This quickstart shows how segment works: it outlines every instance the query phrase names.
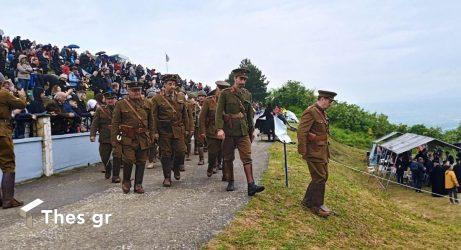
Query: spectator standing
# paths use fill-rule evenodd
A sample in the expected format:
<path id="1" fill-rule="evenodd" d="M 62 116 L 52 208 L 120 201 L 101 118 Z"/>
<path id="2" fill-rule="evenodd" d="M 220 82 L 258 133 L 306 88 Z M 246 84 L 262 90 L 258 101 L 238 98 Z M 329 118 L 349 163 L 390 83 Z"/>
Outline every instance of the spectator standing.
<path id="1" fill-rule="evenodd" d="M 30 78 L 30 75 L 33 71 L 32 67 L 29 64 L 27 60 L 27 56 L 21 54 L 19 57 L 19 61 L 17 65 L 17 71 L 18 69 L 17 75 L 18 81 L 17 88 L 19 89 L 23 89 L 26 91 L 28 90 Z"/>
<path id="2" fill-rule="evenodd" d="M 454 169 L 453 169 L 457 178 L 458 183 L 461 183 L 461 159 L 459 158 L 457 158 L 457 163 L 454 167 Z M 458 187 L 458 193 L 461 193 L 461 187 Z"/>
<path id="3" fill-rule="evenodd" d="M 459 186 L 459 182 L 458 184 L 457 178 L 454 171 L 453 170 L 453 165 L 449 165 L 448 169 L 445 172 L 445 188 L 447 191 L 450 198 L 450 202 L 453 204 L 459 204 L 459 201 L 457 197 L 457 189 Z"/>
<path id="4" fill-rule="evenodd" d="M 414 161 L 410 164 L 410 168 L 412 173 L 413 187 L 416 188 L 416 192 L 421 192 L 422 185 L 422 181 L 424 177 L 425 168 L 424 167 L 424 159 L 421 157 L 418 158 L 413 160 Z"/>

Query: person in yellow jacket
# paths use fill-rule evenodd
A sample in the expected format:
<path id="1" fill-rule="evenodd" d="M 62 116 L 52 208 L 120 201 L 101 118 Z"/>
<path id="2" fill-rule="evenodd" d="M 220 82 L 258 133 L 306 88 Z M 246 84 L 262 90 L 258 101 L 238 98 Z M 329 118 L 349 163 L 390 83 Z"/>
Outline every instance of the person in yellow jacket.
<path id="1" fill-rule="evenodd" d="M 457 178 L 454 171 L 453 172 L 453 167 L 451 164 L 450 167 L 446 170 L 445 175 L 445 187 L 448 192 L 448 194 L 450 198 L 450 202 L 453 204 L 459 204 L 459 201 L 457 197 L 457 187 L 459 187 L 459 182 L 458 184 Z"/>

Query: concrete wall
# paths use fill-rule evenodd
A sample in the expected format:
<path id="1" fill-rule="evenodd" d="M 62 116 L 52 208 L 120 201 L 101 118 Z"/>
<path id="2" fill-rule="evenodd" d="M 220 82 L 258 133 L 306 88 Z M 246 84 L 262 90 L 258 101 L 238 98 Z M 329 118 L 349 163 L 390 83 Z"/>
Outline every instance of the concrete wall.
<path id="1" fill-rule="evenodd" d="M 49 176 L 55 173 L 70 169 L 100 162 L 99 151 L 99 142 L 91 143 L 89 137 L 89 132 L 55 136 L 51 136 L 51 125 L 48 117 L 40 117 L 37 124 L 38 132 L 38 137 L 27 138 L 14 140 L 14 148 L 16 159 L 16 182 L 19 182 L 43 176 Z"/>
<path id="2" fill-rule="evenodd" d="M 43 163 L 42 154 L 42 137 L 34 137 L 30 138 L 14 140 L 14 150 L 16 158 L 16 182 L 22 181 L 42 176 L 43 172 L 43 168 L 42 167 Z"/>
<path id="3" fill-rule="evenodd" d="M 99 142 L 91 143 L 89 137 L 89 133 L 78 133 L 76 134 L 72 134 L 52 136 L 53 160 L 53 167 L 54 173 L 70 169 L 77 167 L 95 163 L 100 162 L 99 149 Z"/>

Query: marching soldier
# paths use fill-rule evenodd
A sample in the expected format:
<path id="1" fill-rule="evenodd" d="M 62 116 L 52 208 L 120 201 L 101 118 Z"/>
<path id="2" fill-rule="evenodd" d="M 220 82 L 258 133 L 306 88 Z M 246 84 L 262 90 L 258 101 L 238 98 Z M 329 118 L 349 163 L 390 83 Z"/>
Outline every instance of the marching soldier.
<path id="1" fill-rule="evenodd" d="M 248 185 L 248 195 L 252 196 L 264 190 L 264 186 L 259 186 L 254 183 L 252 166 L 251 149 L 251 144 L 254 138 L 253 115 L 252 100 L 251 93 L 244 88 L 247 78 L 248 70 L 239 68 L 232 71 L 234 82 L 233 86 L 223 90 L 219 98 L 216 112 L 215 121 L 217 132 L 217 138 L 223 140 L 223 145 L 222 150 L 223 152 L 225 176 L 228 182 L 227 191 L 234 191 L 233 162 L 235 158 L 235 148 L 237 148 L 243 165 Z"/>
<path id="2" fill-rule="evenodd" d="M 207 176 L 210 177 L 215 173 L 219 163 L 222 156 L 222 140 L 218 138 L 216 134 L 215 117 L 218 99 L 222 89 L 230 87 L 230 84 L 224 81 L 217 81 L 216 83 L 217 87 L 212 95 L 208 96 L 204 101 L 200 115 L 200 123 L 199 132 L 195 135 L 199 135 L 199 139 L 202 141 L 206 139 L 209 148 L 208 155 L 208 163 Z M 223 180 L 225 180 L 224 171 L 223 173 Z"/>
<path id="3" fill-rule="evenodd" d="M 329 108 L 334 99 L 337 94 L 333 92 L 327 91 L 319 90 L 318 100 L 315 104 L 308 107 L 303 113 L 299 125 L 297 134 L 298 140 L 298 153 L 302 155 L 303 159 L 306 160 L 311 176 L 311 181 L 307 189 L 303 200 L 302 205 L 310 209 L 316 215 L 326 218 L 333 212 L 324 205 L 325 184 L 328 178 L 328 164 L 330 155 L 328 139 L 329 131 L 329 122 L 324 110 Z"/>
<path id="4" fill-rule="evenodd" d="M 158 143 L 160 150 L 162 168 L 164 177 L 163 186 L 166 187 L 170 187 L 172 183 L 171 180 L 171 171 L 173 170 L 175 179 L 180 180 L 180 170 L 183 165 L 186 150 L 185 137 L 186 129 L 190 128 L 186 104 L 185 95 L 175 92 L 175 87 L 180 80 L 178 75 L 167 74 L 163 76 L 164 88 L 164 95 L 158 95 L 154 97 L 153 102 L 154 137 L 158 139 Z"/>
<path id="5" fill-rule="evenodd" d="M 26 94 L 24 90 L 17 91 L 19 98 L 14 96 L 9 90 L 12 84 L 9 80 L 3 80 L 0 92 L 0 167 L 2 171 L 1 192 L 2 193 L 1 204 L 4 210 L 5 209 L 22 206 L 24 202 L 14 199 L 15 171 L 15 161 L 14 146 L 12 138 L 13 130 L 11 124 L 11 114 L 14 109 L 24 109 L 26 106 Z"/>
<path id="6" fill-rule="evenodd" d="M 188 94 L 187 106 L 190 130 L 195 132 L 195 125 L 196 127 L 194 115 L 198 105 L 195 99 L 197 98 L 197 94 L 193 92 L 192 92 Z M 190 158 L 191 148 L 192 150 L 191 144 L 193 133 L 188 133 L 186 136 L 186 144 L 187 148 L 186 155 L 186 160 L 188 161 L 192 160 Z M 194 148 L 194 154 L 197 156 L 198 152 L 196 148 Z"/>
<path id="7" fill-rule="evenodd" d="M 200 90 L 197 94 L 197 104 L 193 114 L 194 118 L 194 122 L 195 126 L 194 131 L 195 136 L 194 143 L 194 150 L 197 149 L 199 157 L 199 160 L 198 165 L 204 165 L 204 145 L 205 141 L 203 138 L 202 141 L 199 137 L 200 133 L 199 130 L 200 124 L 199 119 L 201 110 L 206 96 L 206 92 L 204 90 Z"/>
<path id="8" fill-rule="evenodd" d="M 142 186 L 146 161 L 148 157 L 148 150 L 153 142 L 153 120 L 151 106 L 146 103 L 142 98 L 141 92 L 142 88 L 142 84 L 138 82 L 128 82 L 128 97 L 116 103 L 113 114 L 112 125 L 112 141 L 115 146 L 120 144 L 123 167 L 123 174 L 122 189 L 124 193 L 129 193 L 131 186 L 131 177 L 133 164 L 136 164 L 135 173 L 134 192 L 142 194 L 144 190 Z"/>
<path id="9" fill-rule="evenodd" d="M 106 101 L 106 105 L 101 106 L 97 109 L 91 125 L 90 134 L 90 141 L 95 142 L 96 132 L 99 132 L 99 151 L 102 162 L 105 167 L 105 178 L 108 179 L 112 176 L 112 183 L 120 183 L 120 177 L 119 177 L 121 162 L 121 156 L 116 154 L 116 149 L 112 147 L 111 138 L 112 115 L 117 101 L 115 95 L 111 93 L 105 93 L 104 96 Z M 113 166 L 109 159 L 112 151 L 113 158 Z"/>

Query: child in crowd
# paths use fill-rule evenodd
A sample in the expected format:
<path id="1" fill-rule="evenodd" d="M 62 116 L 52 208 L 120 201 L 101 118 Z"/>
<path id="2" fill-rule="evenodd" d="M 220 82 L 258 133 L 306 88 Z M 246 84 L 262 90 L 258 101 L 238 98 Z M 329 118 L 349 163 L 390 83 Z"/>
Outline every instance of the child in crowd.
<path id="1" fill-rule="evenodd" d="M 459 204 L 459 201 L 457 197 L 457 187 L 459 187 L 459 183 L 458 182 L 454 171 L 453 170 L 453 165 L 450 164 L 448 169 L 445 172 L 445 187 L 448 192 L 448 194 L 450 198 L 450 202 L 453 204 Z"/>

